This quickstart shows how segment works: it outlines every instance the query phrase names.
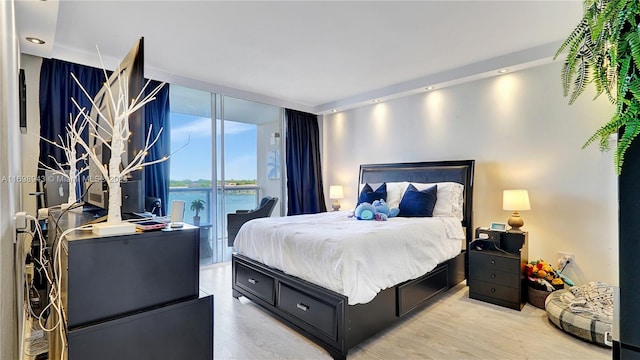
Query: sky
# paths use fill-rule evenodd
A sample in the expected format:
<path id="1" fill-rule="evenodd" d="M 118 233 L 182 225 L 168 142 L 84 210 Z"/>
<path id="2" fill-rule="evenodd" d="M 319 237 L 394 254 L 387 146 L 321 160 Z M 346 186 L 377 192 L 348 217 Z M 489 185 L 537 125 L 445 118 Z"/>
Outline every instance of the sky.
<path id="1" fill-rule="evenodd" d="M 172 154 L 170 158 L 170 180 L 186 180 L 211 179 L 212 138 L 212 126 L 210 118 L 175 113 L 171 113 L 170 117 L 171 149 Z M 225 176 L 227 180 L 233 179 L 238 180 L 257 179 L 257 167 L 256 126 L 252 124 L 246 124 L 237 122 L 225 121 L 225 155 L 226 161 Z"/>

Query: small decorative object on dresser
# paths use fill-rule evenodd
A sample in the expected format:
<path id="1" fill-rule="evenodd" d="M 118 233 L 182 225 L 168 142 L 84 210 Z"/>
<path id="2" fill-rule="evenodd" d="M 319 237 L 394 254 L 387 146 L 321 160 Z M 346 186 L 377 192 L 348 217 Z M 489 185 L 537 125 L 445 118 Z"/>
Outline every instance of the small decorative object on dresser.
<path id="1" fill-rule="evenodd" d="M 510 308 L 520 311 L 527 301 L 526 275 L 524 271 L 528 255 L 527 232 L 505 232 L 500 234 L 500 241 L 495 248 L 491 247 L 477 247 L 472 245 L 469 251 L 469 297 L 475 299 Z M 476 239 L 478 236 L 482 229 L 476 229 Z"/>
<path id="2" fill-rule="evenodd" d="M 492 222 L 490 226 L 490 230 L 497 231 L 506 231 L 506 224 L 504 223 Z"/>

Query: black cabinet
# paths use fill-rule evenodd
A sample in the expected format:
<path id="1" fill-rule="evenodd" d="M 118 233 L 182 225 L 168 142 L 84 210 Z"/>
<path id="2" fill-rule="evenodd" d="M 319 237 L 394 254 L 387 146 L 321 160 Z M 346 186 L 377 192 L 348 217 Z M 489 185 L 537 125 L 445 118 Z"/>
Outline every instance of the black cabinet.
<path id="1" fill-rule="evenodd" d="M 619 321 L 618 343 L 614 345 L 614 358 L 629 359 L 640 359 L 640 306 L 640 273 L 637 269 L 638 259 L 640 255 L 640 242 L 637 237 L 640 232 L 640 188 L 637 184 L 640 177 L 640 144 L 635 140 L 628 149 L 625 156 L 624 166 L 618 180 L 619 215 L 618 219 L 619 225 L 619 306 L 616 315 Z"/>
<path id="2" fill-rule="evenodd" d="M 59 219 L 59 214 L 50 217 L 49 243 L 54 252 L 62 245 L 67 251 L 60 251 L 53 264 L 58 274 L 62 306 L 66 323 L 66 342 L 62 340 L 59 331 L 51 332 L 49 358 L 74 360 L 79 359 L 213 359 L 213 296 L 199 298 L 199 261 L 200 239 L 199 228 L 187 225 L 177 230 L 155 231 L 115 236 L 97 236 L 85 231 L 73 231 L 61 241 L 59 234 L 86 221 L 85 214 L 64 213 Z M 48 324 L 55 324 L 59 315 L 52 311 Z M 67 344 L 63 354 L 61 344 Z"/>
<path id="3" fill-rule="evenodd" d="M 161 359 L 171 360 L 196 359 L 209 360 L 213 359 L 213 338 L 211 332 L 213 325 L 213 295 L 202 298 L 180 302 L 108 321 L 97 323 L 91 326 L 76 328 L 68 332 L 68 339 L 69 359 L 111 360 L 116 359 L 122 360 Z"/>
<path id="4" fill-rule="evenodd" d="M 70 328 L 127 314 L 147 308 L 181 300 L 190 300 L 198 297 L 199 281 L 199 261 L 198 257 L 199 237 L 197 228 L 169 232 L 153 231 L 130 235 L 91 238 L 68 241 L 68 303 L 66 308 L 68 313 L 68 324 Z"/>
<path id="5" fill-rule="evenodd" d="M 469 294 L 471 298 L 518 310 L 522 309 L 527 300 L 527 292 L 525 266 L 528 260 L 527 241 L 528 234 L 524 232 L 505 232 L 498 235 L 499 243 L 490 243 L 492 246 L 477 246 L 472 245 L 469 251 Z M 506 252 L 505 248 L 511 250 Z"/>

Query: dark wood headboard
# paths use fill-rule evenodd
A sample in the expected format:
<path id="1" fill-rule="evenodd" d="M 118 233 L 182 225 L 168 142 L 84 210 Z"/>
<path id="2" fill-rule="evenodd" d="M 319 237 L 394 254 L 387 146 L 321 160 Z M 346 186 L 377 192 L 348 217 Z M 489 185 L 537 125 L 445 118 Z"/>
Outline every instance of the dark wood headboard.
<path id="1" fill-rule="evenodd" d="M 473 239 L 473 228 L 472 224 L 473 208 L 473 190 L 474 168 L 475 160 L 457 160 L 455 161 L 446 161 L 403 163 L 379 164 L 366 164 L 360 166 L 359 179 L 359 184 L 369 183 L 374 184 L 379 184 L 385 182 L 397 182 L 404 181 L 420 183 L 447 182 L 456 182 L 464 185 L 464 203 L 462 225 L 465 229 L 467 246 Z"/>

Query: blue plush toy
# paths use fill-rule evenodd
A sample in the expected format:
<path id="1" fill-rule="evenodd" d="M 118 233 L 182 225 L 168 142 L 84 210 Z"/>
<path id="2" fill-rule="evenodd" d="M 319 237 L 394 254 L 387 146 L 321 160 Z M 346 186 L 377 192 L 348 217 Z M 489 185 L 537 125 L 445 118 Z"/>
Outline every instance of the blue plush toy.
<path id="1" fill-rule="evenodd" d="M 375 200 L 372 205 L 376 208 L 376 213 L 388 218 L 396 217 L 399 213 L 399 209 L 397 208 L 392 208 L 390 209 L 387 204 L 384 200 Z"/>
<path id="2" fill-rule="evenodd" d="M 359 204 L 356 208 L 354 212 L 354 216 L 359 220 L 374 220 L 376 211 L 375 207 L 371 204 L 367 202 L 364 202 Z"/>
<path id="3" fill-rule="evenodd" d="M 391 217 L 397 216 L 400 210 L 397 208 L 390 209 L 384 200 L 376 200 L 372 204 L 365 202 L 362 203 L 357 206 L 354 212 L 354 216 L 359 220 L 373 220 L 384 221 Z"/>

